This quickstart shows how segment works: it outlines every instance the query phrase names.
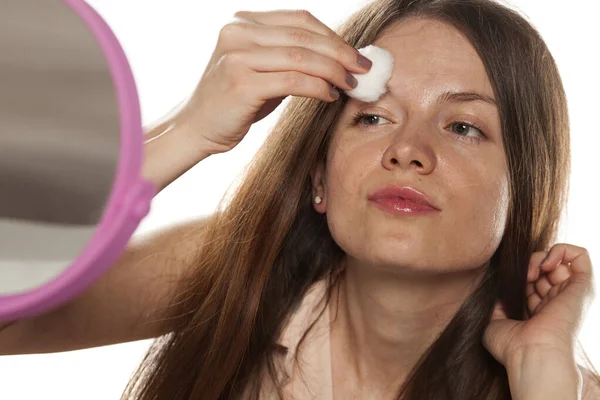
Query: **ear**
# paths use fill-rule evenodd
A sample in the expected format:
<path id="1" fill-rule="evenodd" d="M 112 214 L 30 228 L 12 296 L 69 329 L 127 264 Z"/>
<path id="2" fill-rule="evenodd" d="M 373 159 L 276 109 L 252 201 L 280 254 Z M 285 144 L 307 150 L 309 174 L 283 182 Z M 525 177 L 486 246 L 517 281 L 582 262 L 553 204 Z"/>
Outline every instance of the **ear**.
<path id="1" fill-rule="evenodd" d="M 312 188 L 311 197 L 311 201 L 316 211 L 320 213 L 325 213 L 326 209 L 326 202 L 327 200 L 325 194 L 325 168 L 322 163 L 318 163 L 318 164 L 315 168 L 311 173 L 311 182 Z M 317 204 L 314 200 L 317 195 L 322 199 L 321 203 Z"/>

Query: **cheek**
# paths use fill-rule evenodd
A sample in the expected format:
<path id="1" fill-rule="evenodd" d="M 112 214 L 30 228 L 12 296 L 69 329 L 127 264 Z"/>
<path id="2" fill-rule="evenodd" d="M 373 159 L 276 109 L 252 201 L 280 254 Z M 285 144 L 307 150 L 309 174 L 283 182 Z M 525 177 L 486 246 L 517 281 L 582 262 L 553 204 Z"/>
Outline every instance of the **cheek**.
<path id="1" fill-rule="evenodd" d="M 373 167 L 366 158 L 362 157 L 360 153 L 349 149 L 340 149 L 330 160 L 326 171 L 327 221 L 332 237 L 347 253 L 350 247 L 355 247 L 364 241 L 362 229 L 368 225 L 366 209 L 368 192 L 372 187 L 368 186 L 368 173 Z"/>
<path id="2" fill-rule="evenodd" d="M 336 147 L 335 151 L 328 160 L 328 164 L 326 170 L 326 182 L 328 199 L 336 203 L 336 206 L 345 207 L 356 201 L 360 201 L 362 196 L 366 199 L 367 191 L 371 189 L 369 185 L 369 175 L 372 171 L 377 158 L 377 151 L 367 146 L 361 146 L 355 143 L 352 147 L 346 143 L 341 143 L 341 146 Z"/>
<path id="3" fill-rule="evenodd" d="M 445 207 L 443 207 L 438 229 L 440 234 L 436 238 L 437 245 L 432 248 L 436 259 L 442 260 L 445 254 L 448 265 L 464 266 L 466 261 L 469 265 L 479 265 L 485 263 L 493 254 L 500 243 L 504 233 L 508 208 L 508 173 L 499 155 L 494 153 L 486 157 L 458 157 L 454 159 L 445 158 L 439 166 L 441 185 L 440 190 L 444 193 Z"/>
<path id="4" fill-rule="evenodd" d="M 445 243 L 443 247 L 450 248 L 461 246 L 466 252 L 479 255 L 483 261 L 490 258 L 502 239 L 504 233 L 508 207 L 508 194 L 506 181 L 503 177 L 480 183 L 473 182 L 453 197 L 451 211 L 445 215 L 442 224 L 446 231 L 455 233 L 444 235 Z"/>

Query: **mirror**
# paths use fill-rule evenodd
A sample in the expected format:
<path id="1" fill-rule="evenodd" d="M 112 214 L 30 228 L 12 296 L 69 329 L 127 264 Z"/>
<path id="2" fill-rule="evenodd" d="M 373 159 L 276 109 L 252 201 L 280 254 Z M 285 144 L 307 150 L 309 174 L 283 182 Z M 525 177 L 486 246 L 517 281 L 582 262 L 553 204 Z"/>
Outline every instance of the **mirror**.
<path id="1" fill-rule="evenodd" d="M 143 140 L 139 104 L 132 74 L 122 49 L 108 26 L 94 10 L 82 0 L 7 0 L 0 15 L 0 135 L 0 321 L 28 316 L 49 310 L 77 295 L 105 272 L 121 253 L 142 218 L 147 214 L 155 188 L 140 177 Z"/>

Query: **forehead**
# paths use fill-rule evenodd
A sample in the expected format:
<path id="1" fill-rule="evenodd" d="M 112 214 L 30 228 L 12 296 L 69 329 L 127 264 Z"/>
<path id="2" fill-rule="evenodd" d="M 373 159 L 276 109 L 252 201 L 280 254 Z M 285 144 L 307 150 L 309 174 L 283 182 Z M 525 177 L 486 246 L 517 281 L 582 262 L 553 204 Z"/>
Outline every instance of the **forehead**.
<path id="1" fill-rule="evenodd" d="M 421 100 L 425 101 L 423 93 L 429 93 L 433 102 L 439 93 L 449 90 L 471 90 L 483 93 L 493 97 L 493 92 L 482 61 L 474 48 L 467 38 L 459 31 L 447 24 L 436 20 L 419 18 L 411 18 L 399 22 L 387 28 L 383 33 L 373 44 L 391 52 L 394 58 L 394 67 L 391 79 L 388 83 L 395 94 L 417 92 Z"/>

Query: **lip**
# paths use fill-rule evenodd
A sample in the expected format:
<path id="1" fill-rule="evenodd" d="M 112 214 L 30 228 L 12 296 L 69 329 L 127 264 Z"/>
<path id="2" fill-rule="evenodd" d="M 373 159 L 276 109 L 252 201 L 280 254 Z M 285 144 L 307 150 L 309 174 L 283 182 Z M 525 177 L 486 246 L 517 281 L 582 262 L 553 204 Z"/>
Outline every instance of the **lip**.
<path id="1" fill-rule="evenodd" d="M 396 206 L 400 206 L 402 208 L 418 209 L 422 211 L 427 210 L 439 210 L 427 197 L 425 194 L 414 188 L 409 186 L 401 186 L 392 184 L 379 189 L 368 197 L 369 200 L 382 204 L 392 205 L 396 203 Z"/>
<path id="2" fill-rule="evenodd" d="M 384 211 L 394 214 L 410 215 L 414 215 L 429 214 L 435 212 L 440 211 L 429 206 L 412 202 L 398 198 L 381 198 L 377 200 L 373 200 L 374 205 Z"/>

